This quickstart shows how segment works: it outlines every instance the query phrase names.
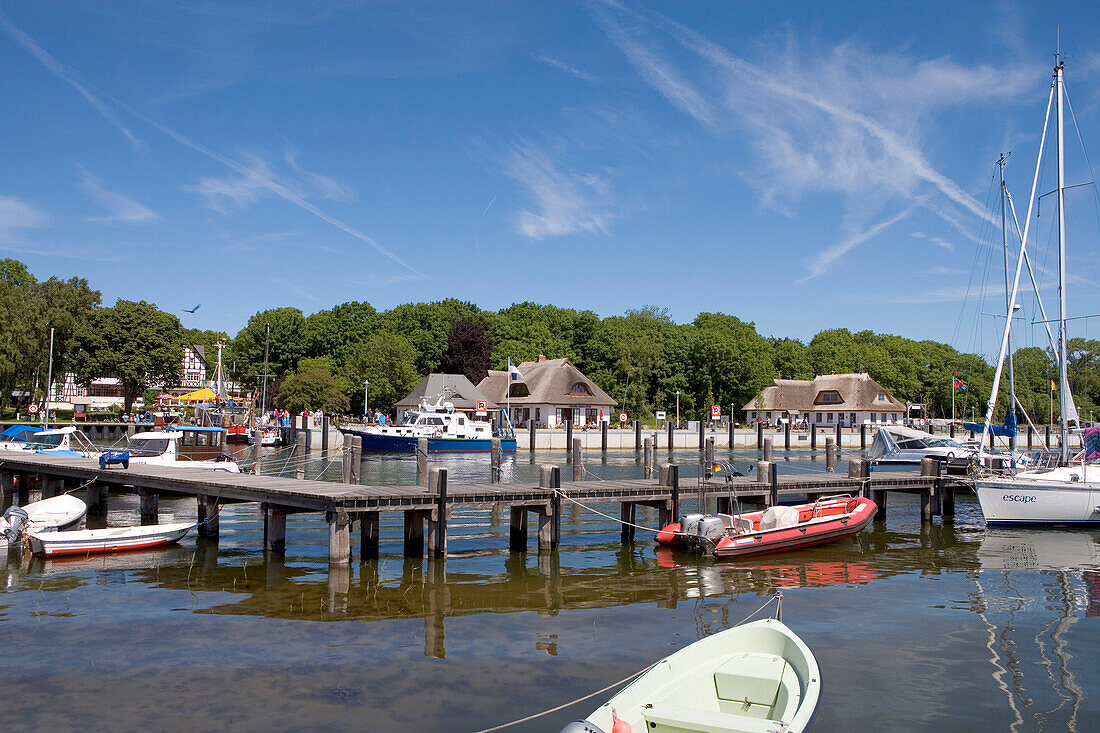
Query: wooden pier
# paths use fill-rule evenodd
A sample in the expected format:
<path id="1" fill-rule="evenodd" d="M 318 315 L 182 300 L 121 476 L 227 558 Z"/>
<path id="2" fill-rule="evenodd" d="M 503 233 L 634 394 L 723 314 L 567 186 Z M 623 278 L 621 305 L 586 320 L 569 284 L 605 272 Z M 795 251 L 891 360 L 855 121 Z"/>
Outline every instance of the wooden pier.
<path id="1" fill-rule="evenodd" d="M 199 536 L 218 537 L 218 505 L 252 501 L 261 505 L 264 518 L 264 551 L 282 554 L 286 541 L 286 516 L 291 513 L 324 512 L 329 530 L 329 563 L 349 563 L 352 557 L 351 534 L 355 522 L 359 525 L 361 558 L 378 556 L 380 512 L 404 513 L 404 555 L 442 557 L 447 551 L 447 520 L 453 507 L 510 509 L 510 550 L 520 552 L 528 551 L 528 515 L 536 514 L 538 551 L 553 551 L 559 546 L 562 509 L 566 504 L 620 504 L 621 542 L 634 542 L 636 508 L 642 506 L 657 508 L 659 526 L 675 521 L 683 498 L 699 499 L 702 505 L 727 513 L 741 500 L 770 506 L 787 497 L 814 497 L 845 493 L 872 497 L 880 509 L 876 521 L 884 520 L 888 493 L 899 491 L 920 494 L 922 519 L 929 520 L 935 515 L 953 516 L 956 479 L 940 475 L 940 464 L 926 458 L 920 472 L 887 472 L 870 474 L 867 461 L 851 459 L 847 476 L 832 473 L 779 475 L 772 461 L 759 461 L 754 477 L 692 479 L 693 486 L 681 486 L 678 465 L 663 464 L 652 478 L 562 482 L 558 466 L 541 466 L 538 484 L 496 483 L 448 486 L 447 469 L 420 467 L 427 486 L 372 486 L 358 484 L 358 447 L 348 440 L 343 450 L 345 483 L 153 465 L 100 468 L 97 460 L 11 451 L 0 454 L 0 483 L 5 499 L 23 503 L 82 488 L 91 516 L 105 517 L 107 489 L 133 490 L 140 498 L 141 523 L 156 524 L 160 494 L 196 496 Z M 648 461 L 644 473 L 652 474 L 652 463 Z"/>

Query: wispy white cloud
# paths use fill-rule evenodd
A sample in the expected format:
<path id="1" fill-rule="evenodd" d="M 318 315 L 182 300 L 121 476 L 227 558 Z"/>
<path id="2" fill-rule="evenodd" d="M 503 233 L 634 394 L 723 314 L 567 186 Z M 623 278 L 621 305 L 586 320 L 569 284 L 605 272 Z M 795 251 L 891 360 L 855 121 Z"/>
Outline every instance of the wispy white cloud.
<path id="1" fill-rule="evenodd" d="M 197 194 L 203 198 L 206 206 L 222 214 L 226 214 L 243 209 L 275 193 L 267 182 L 277 176 L 266 161 L 257 155 L 243 154 L 244 164 L 223 177 L 202 177 L 196 184 L 182 187 L 186 191 Z M 300 192 L 294 191 L 295 196 L 301 196 Z"/>
<path id="2" fill-rule="evenodd" d="M 577 78 L 590 82 L 598 82 L 597 77 L 556 59 L 542 55 L 536 55 L 534 58 L 539 61 L 555 68 Z"/>
<path id="3" fill-rule="evenodd" d="M 125 195 L 109 190 L 95 177 L 82 167 L 77 166 L 81 173 L 80 187 L 109 211 L 109 215 L 101 217 L 89 217 L 86 221 L 99 222 L 140 223 L 148 223 L 157 221 L 161 218 L 157 213 Z"/>
<path id="4" fill-rule="evenodd" d="M 337 201 L 349 201 L 354 197 L 351 189 L 332 178 L 324 175 L 308 171 L 301 167 L 297 161 L 298 151 L 285 153 L 284 158 L 289 166 L 318 192 L 321 198 Z"/>
<path id="5" fill-rule="evenodd" d="M 520 211 L 517 221 L 518 231 L 524 236 L 535 239 L 586 232 L 606 234 L 611 223 L 616 217 L 611 208 L 611 182 L 606 176 L 592 173 L 576 173 L 562 169 L 550 153 L 527 143 L 517 142 L 503 162 L 503 171 L 530 191 L 535 203 L 535 210 Z"/>
<path id="6" fill-rule="evenodd" d="M 49 217 L 40 209 L 22 199 L 0 195 L 0 231 L 41 227 L 46 225 Z"/>
<path id="7" fill-rule="evenodd" d="M 109 122 L 123 133 L 136 150 L 144 144 L 118 116 L 97 94 L 93 93 L 87 85 L 81 81 L 76 73 L 39 46 L 30 36 L 13 24 L 4 14 L 0 11 L 0 25 L 11 38 L 39 61 L 56 76 L 73 87 Z"/>
<path id="8" fill-rule="evenodd" d="M 949 252 L 954 252 L 954 246 L 952 243 L 937 236 L 935 236 L 930 238 L 930 241 L 940 247 L 945 249 Z"/>
<path id="9" fill-rule="evenodd" d="M 887 220 L 878 223 L 863 231 L 855 232 L 846 237 L 836 244 L 820 253 L 807 263 L 809 273 L 798 281 L 803 282 L 822 275 L 834 261 L 842 256 L 858 245 L 873 238 L 911 214 L 916 206 L 911 206 Z"/>

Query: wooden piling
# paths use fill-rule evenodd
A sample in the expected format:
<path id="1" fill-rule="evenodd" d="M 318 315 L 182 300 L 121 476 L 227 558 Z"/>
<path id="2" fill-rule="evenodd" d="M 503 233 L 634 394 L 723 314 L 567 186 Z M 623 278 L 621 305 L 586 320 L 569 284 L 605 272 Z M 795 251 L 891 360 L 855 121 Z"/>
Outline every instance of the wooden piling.
<path id="1" fill-rule="evenodd" d="M 216 540 L 219 535 L 219 506 L 217 497 L 208 495 L 199 495 L 197 499 L 198 505 L 198 536 Z"/>
<path id="2" fill-rule="evenodd" d="M 539 551 L 551 551 L 557 549 L 560 539 L 561 495 L 555 490 L 544 508 L 540 510 L 539 517 L 538 543 Z M 540 488 L 556 490 L 560 488 L 560 469 L 556 466 L 540 466 Z"/>
<path id="3" fill-rule="evenodd" d="M 10 501 L 14 501 L 15 495 L 15 480 L 14 473 L 7 471 L 0 471 L 0 493 L 2 493 L 2 499 L 5 503 Z"/>
<path id="4" fill-rule="evenodd" d="M 511 509 L 509 543 L 509 550 L 517 552 L 525 552 L 527 548 L 528 518 L 528 508 L 525 506 L 512 506 Z"/>
<path id="5" fill-rule="evenodd" d="M 425 519 L 423 510 L 405 510 L 403 514 L 404 523 L 403 540 L 403 553 L 405 557 L 414 558 L 422 557 L 424 552 L 424 529 Z"/>
<path id="6" fill-rule="evenodd" d="M 428 556 L 434 558 L 445 557 L 447 547 L 447 477 L 448 473 L 446 468 L 439 467 L 430 469 L 429 490 L 435 497 L 436 507 L 428 513 Z"/>
<path id="7" fill-rule="evenodd" d="M 251 450 L 253 462 L 252 471 L 254 475 L 262 475 L 262 442 L 263 430 L 260 428 L 254 428 L 252 431 L 253 443 Z"/>
<path id="8" fill-rule="evenodd" d="M 582 439 L 576 437 L 572 443 L 572 459 L 573 481 L 580 481 L 583 476 L 582 449 Z"/>
<path id="9" fill-rule="evenodd" d="M 835 437 L 837 445 L 842 445 L 842 428 L 839 419 L 835 427 Z"/>
<path id="10" fill-rule="evenodd" d="M 1051 426 L 1047 425 L 1049 426 L 1045 426 L 1045 445 L 1048 450 L 1052 448 L 1051 437 Z M 973 438 L 973 432 L 971 432 L 971 438 Z"/>
<path id="11" fill-rule="evenodd" d="M 284 508 L 264 502 L 261 506 L 264 520 L 264 540 L 263 548 L 265 552 L 280 554 L 285 553 L 286 543 L 286 513 Z"/>
<path id="12" fill-rule="evenodd" d="M 635 451 L 639 453 L 642 449 L 642 425 L 640 420 L 634 420 L 635 440 Z"/>
<path id="13" fill-rule="evenodd" d="M 565 443 L 568 457 L 567 460 L 571 460 L 571 456 L 568 452 L 571 448 L 573 440 L 573 424 L 571 420 L 566 420 L 566 439 Z"/>
<path id="14" fill-rule="evenodd" d="M 140 500 L 140 524 L 144 526 L 147 525 L 156 525 L 158 522 L 159 496 L 157 492 L 151 489 L 139 488 L 138 492 Z"/>
<path id="15" fill-rule="evenodd" d="M 712 474 L 712 470 L 715 462 L 715 437 L 707 437 L 705 443 L 705 449 L 704 453 L 705 461 L 705 467 L 704 476 L 709 479 Z"/>
<path id="16" fill-rule="evenodd" d="M 416 455 L 417 459 L 417 485 L 426 487 L 428 480 L 428 438 L 418 438 L 417 443 Z"/>
<path id="17" fill-rule="evenodd" d="M 533 453 L 536 448 L 536 439 L 537 435 L 536 421 L 532 418 L 529 422 L 529 451 Z"/>
<path id="18" fill-rule="evenodd" d="M 698 447 L 699 451 L 704 449 L 704 442 L 705 422 L 702 420 L 698 420 Z"/>
<path id="19" fill-rule="evenodd" d="M 829 436 L 826 440 L 826 473 L 835 473 L 836 450 L 835 439 Z"/>
<path id="20" fill-rule="evenodd" d="M 671 454 L 674 448 L 675 436 L 675 425 L 671 422 L 666 422 L 667 444 L 667 451 Z"/>
<path id="21" fill-rule="evenodd" d="M 778 482 L 777 465 L 770 461 L 758 461 L 757 466 L 757 471 L 758 481 L 769 485 L 769 492 L 766 498 L 766 502 L 767 506 L 774 506 L 778 504 Z"/>
<path id="22" fill-rule="evenodd" d="M 810 450 L 816 450 L 817 448 L 816 424 L 811 422 L 810 429 Z"/>
<path id="23" fill-rule="evenodd" d="M 1028 450 L 1033 449 L 1033 437 L 1034 431 L 1033 427 L 1029 424 L 1027 428 L 1027 441 L 1026 445 Z"/>
<path id="24" fill-rule="evenodd" d="M 620 540 L 622 544 L 630 544 L 634 542 L 635 535 L 636 509 L 636 503 L 623 501 L 620 505 L 620 519 L 621 525 Z"/>
<path id="25" fill-rule="evenodd" d="M 350 526 L 351 522 L 348 514 L 342 510 L 325 512 L 329 531 L 329 564 L 341 564 L 350 563 L 351 559 Z"/>
<path id="26" fill-rule="evenodd" d="M 756 439 L 756 447 L 758 451 L 763 449 L 764 442 L 763 433 L 763 423 L 759 421 L 757 422 Z"/>
<path id="27" fill-rule="evenodd" d="M 326 453 L 329 449 L 329 435 L 331 418 L 329 414 L 324 414 L 322 420 L 321 431 L 321 443 L 322 451 Z"/>
<path id="28" fill-rule="evenodd" d="M 654 439 L 650 438 L 646 438 L 644 443 L 643 464 L 643 477 L 648 479 L 652 477 L 653 473 L 654 449 Z"/>
<path id="29" fill-rule="evenodd" d="M 762 460 L 767 462 L 771 462 L 772 450 L 772 439 L 769 437 L 763 439 L 763 453 Z"/>
<path id="30" fill-rule="evenodd" d="M 784 422 L 784 448 L 786 451 L 790 451 L 791 445 L 791 422 Z"/>
<path id="31" fill-rule="evenodd" d="M 601 421 L 601 451 L 606 452 L 608 449 L 608 421 L 604 420 L 605 421 Z"/>
<path id="32" fill-rule="evenodd" d="M 926 522 L 931 521 L 933 513 L 933 508 L 934 486 L 920 490 L 920 512 L 922 522 Z M 933 458 L 926 457 L 921 460 L 921 477 L 931 477 L 939 474 L 939 461 Z"/>
<path id="33" fill-rule="evenodd" d="M 949 427 L 949 437 L 953 440 L 955 437 L 955 432 L 956 428 L 954 423 L 952 422 Z M 1030 425 L 1029 427 L 1029 449 L 1030 447 Z"/>
<path id="34" fill-rule="evenodd" d="M 501 483 L 501 467 L 502 459 L 501 440 L 498 436 L 491 439 L 490 456 L 490 483 L 493 484 Z"/>
<path id="35" fill-rule="evenodd" d="M 733 419 L 733 413 L 731 412 L 728 424 L 728 448 L 732 450 L 735 448 L 735 423 Z"/>
<path id="36" fill-rule="evenodd" d="M 87 506 L 87 514 L 88 518 L 101 519 L 107 516 L 107 504 L 108 486 L 101 484 L 93 483 L 89 484 L 85 492 L 85 502 Z"/>
<path id="37" fill-rule="evenodd" d="M 867 450 L 866 429 L 867 428 L 866 424 L 860 424 L 860 446 L 861 450 Z M 842 448 L 842 443 L 838 443 L 838 448 Z"/>
<path id="38" fill-rule="evenodd" d="M 359 515 L 360 531 L 361 560 L 372 559 L 379 557 L 380 531 L 380 512 L 368 512 Z"/>

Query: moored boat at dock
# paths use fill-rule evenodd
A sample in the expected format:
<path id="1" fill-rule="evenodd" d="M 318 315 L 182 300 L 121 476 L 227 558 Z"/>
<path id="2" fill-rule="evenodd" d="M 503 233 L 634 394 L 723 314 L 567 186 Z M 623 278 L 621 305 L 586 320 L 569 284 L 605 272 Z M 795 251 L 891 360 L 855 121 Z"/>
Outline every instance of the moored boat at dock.
<path id="1" fill-rule="evenodd" d="M 464 413 L 455 410 L 454 405 L 442 393 L 433 405 L 422 399 L 419 410 L 409 415 L 410 419 L 403 425 L 367 425 L 360 427 L 340 428 L 341 433 L 356 435 L 362 437 L 362 451 L 415 451 L 420 437 L 428 440 L 428 452 L 485 452 L 491 450 L 494 435 L 492 425 L 486 421 L 474 419 Z M 516 451 L 516 440 L 510 429 L 500 437 L 502 451 Z M 506 413 L 502 412 L 502 420 L 506 419 Z"/>
<path id="2" fill-rule="evenodd" d="M 761 511 L 728 515 L 686 514 L 678 522 L 667 525 L 657 534 L 656 541 L 663 546 L 690 548 L 713 554 L 719 558 L 734 558 L 784 552 L 830 542 L 860 533 L 873 519 L 878 508 L 871 499 L 841 496 L 823 498 L 811 503 L 792 506 L 773 506 Z"/>
<path id="3" fill-rule="evenodd" d="M 148 549 L 176 542 L 183 538 L 195 524 L 190 522 L 153 525 L 57 532 L 27 532 L 32 552 L 48 557 L 96 554 Z"/>

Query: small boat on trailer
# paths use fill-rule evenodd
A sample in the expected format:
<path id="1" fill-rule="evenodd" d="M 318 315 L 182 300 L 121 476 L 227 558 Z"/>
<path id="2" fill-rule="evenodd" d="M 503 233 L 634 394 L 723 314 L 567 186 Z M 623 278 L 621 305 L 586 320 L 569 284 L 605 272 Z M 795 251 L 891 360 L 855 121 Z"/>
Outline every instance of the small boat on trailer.
<path id="1" fill-rule="evenodd" d="M 738 626 L 699 640 L 661 660 L 583 720 L 569 724 L 560 733 L 797 733 L 809 728 L 820 696 L 821 678 L 819 666 L 808 646 L 778 619 L 767 619 Z"/>
<path id="2" fill-rule="evenodd" d="M 151 549 L 179 541 L 196 525 L 192 522 L 57 532 L 28 532 L 27 536 L 33 553 L 48 557 L 77 556 Z"/>
<path id="3" fill-rule="evenodd" d="M 683 547 L 711 553 L 723 559 L 783 552 L 830 542 L 860 533 L 873 519 L 878 507 L 869 499 L 843 495 L 822 498 L 810 503 L 792 506 L 774 506 L 758 512 L 713 515 L 695 514 L 682 515 L 680 522 L 669 524 L 658 533 L 656 539 L 662 546 Z"/>

